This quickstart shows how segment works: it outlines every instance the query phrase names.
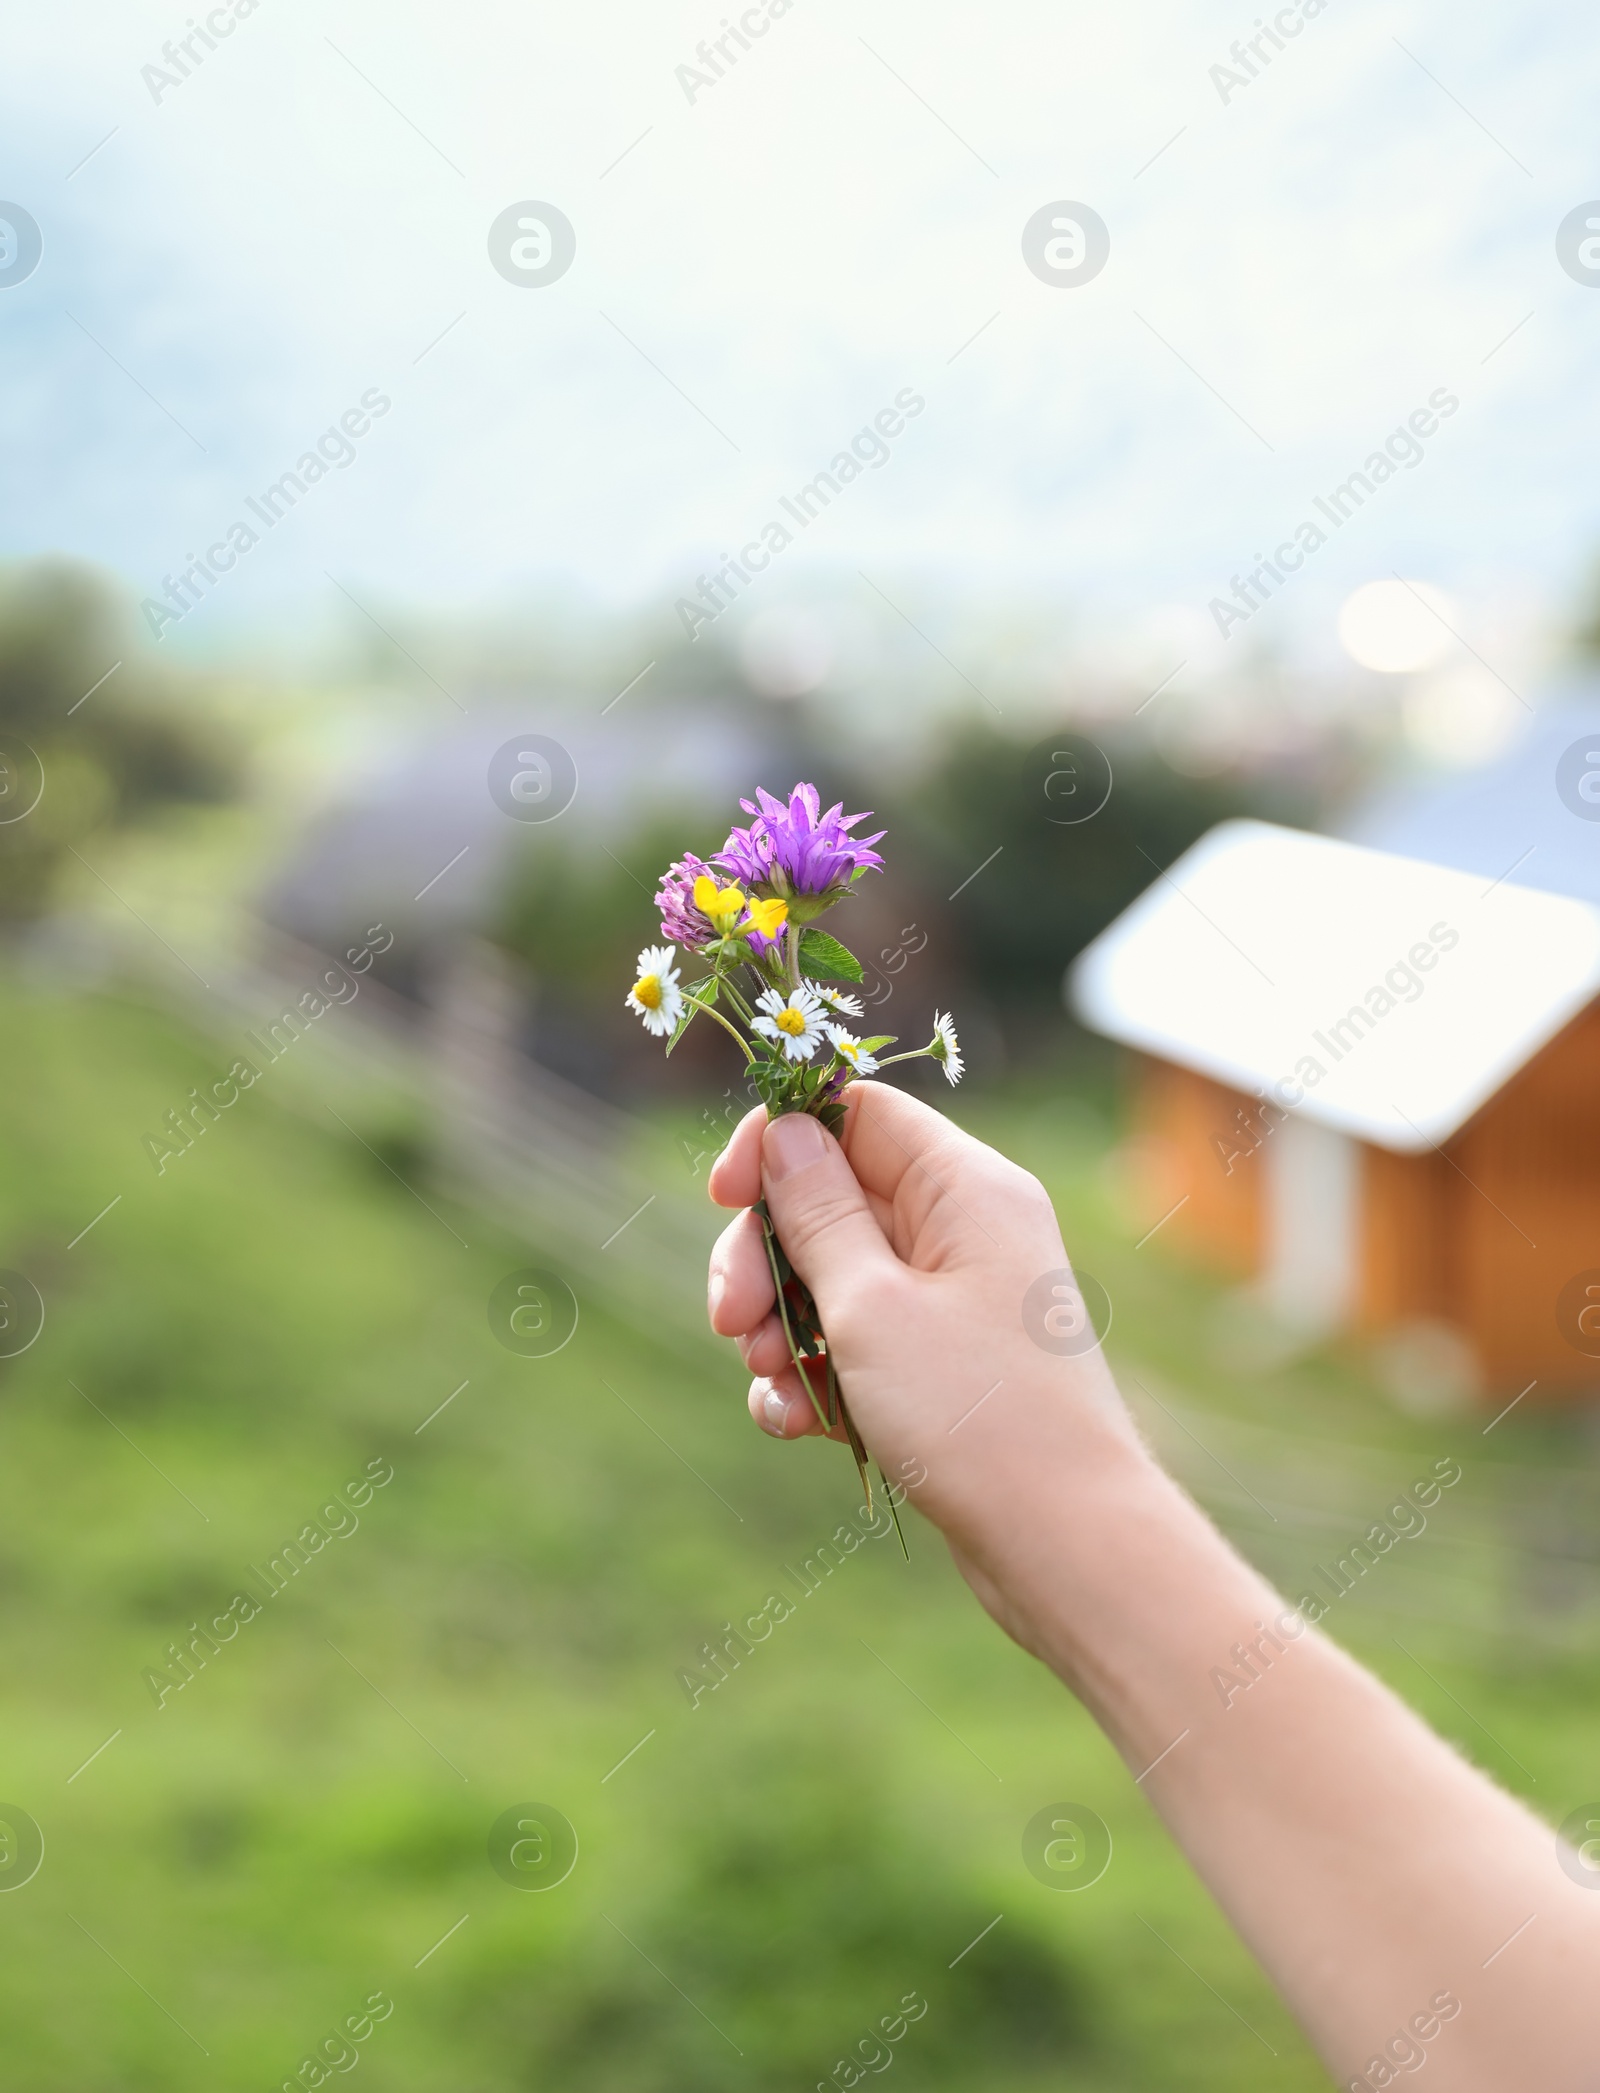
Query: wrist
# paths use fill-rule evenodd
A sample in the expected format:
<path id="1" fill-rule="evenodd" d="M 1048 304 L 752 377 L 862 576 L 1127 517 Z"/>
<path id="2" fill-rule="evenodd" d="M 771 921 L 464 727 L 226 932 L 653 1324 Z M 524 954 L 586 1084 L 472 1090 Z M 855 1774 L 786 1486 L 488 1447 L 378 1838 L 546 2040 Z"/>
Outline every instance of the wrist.
<path id="1" fill-rule="evenodd" d="M 1074 1432 L 1070 1445 L 1020 1447 L 1004 1486 L 981 1517 L 950 1522 L 949 1535 L 959 1554 L 980 1573 L 1009 1631 L 1089 1705 L 1116 1737 L 1131 1741 L 1161 1717 L 1149 1704 L 1190 1681 L 1198 1647 L 1229 1644 L 1266 1596 L 1260 1580 L 1146 1450 L 1119 1409 Z"/>
<path id="2" fill-rule="evenodd" d="M 1075 1596 L 1094 1584 L 1097 1564 L 1124 1557 L 1129 1524 L 1144 1524 L 1168 1481 L 1142 1445 L 1106 1376 L 1107 1400 L 1096 1400 L 1102 1391 L 1073 1386 L 1063 1402 L 1059 1384 L 1016 1392 L 1026 1406 L 1027 1426 L 1019 1430 L 1014 1409 L 974 1419 L 987 1427 L 958 1455 L 929 1462 L 926 1484 L 911 1498 L 941 1527 L 965 1570 L 980 1573 L 984 1598 L 1018 1640 L 1065 1677 L 1077 1666 L 1063 1639 L 1078 1609 Z"/>

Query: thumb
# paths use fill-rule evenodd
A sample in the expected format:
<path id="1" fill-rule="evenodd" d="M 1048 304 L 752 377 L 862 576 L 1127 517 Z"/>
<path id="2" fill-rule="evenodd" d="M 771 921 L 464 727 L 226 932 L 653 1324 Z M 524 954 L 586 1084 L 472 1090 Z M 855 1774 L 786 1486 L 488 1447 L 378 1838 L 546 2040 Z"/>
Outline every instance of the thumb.
<path id="1" fill-rule="evenodd" d="M 858 1284 L 894 1257 L 839 1143 L 811 1114 L 793 1111 L 774 1118 L 765 1129 L 762 1147 L 762 1188 L 774 1225 L 791 1264 L 810 1289 L 826 1319 L 827 1303 L 848 1278 Z"/>

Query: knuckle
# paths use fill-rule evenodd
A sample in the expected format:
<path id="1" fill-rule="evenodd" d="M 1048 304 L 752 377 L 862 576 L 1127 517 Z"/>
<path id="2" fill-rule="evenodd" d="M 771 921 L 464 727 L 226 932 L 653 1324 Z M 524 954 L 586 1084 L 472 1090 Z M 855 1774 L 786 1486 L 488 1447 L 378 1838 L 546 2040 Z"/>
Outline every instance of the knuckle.
<path id="1" fill-rule="evenodd" d="M 787 1247 L 809 1247 L 837 1234 L 852 1223 L 859 1214 L 859 1202 L 844 1187 L 821 1186 L 795 1212 L 784 1217 L 778 1232 Z"/>

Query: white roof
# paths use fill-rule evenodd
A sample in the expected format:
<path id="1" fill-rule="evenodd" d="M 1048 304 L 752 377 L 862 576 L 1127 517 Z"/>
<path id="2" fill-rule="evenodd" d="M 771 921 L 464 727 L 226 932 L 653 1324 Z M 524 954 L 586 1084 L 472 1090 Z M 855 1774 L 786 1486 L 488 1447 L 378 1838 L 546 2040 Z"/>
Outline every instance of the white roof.
<path id="1" fill-rule="evenodd" d="M 1600 991 L 1600 909 L 1584 902 L 1256 821 L 1229 821 L 1204 836 L 1080 955 L 1067 976 L 1073 1006 L 1087 1025 L 1125 1043 L 1302 1111 L 1307 1117 L 1395 1151 L 1416 1153 L 1448 1138 Z"/>

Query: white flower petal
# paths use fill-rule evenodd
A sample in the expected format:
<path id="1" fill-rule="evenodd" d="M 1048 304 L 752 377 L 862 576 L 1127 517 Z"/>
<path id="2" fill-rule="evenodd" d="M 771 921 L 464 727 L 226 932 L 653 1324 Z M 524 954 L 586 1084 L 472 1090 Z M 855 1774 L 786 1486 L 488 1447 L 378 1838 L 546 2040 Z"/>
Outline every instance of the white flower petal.
<path id="1" fill-rule="evenodd" d="M 757 998 L 758 1007 L 767 1014 L 752 1021 L 757 1030 L 781 1043 L 785 1058 L 792 1062 L 811 1059 L 823 1036 L 822 1005 L 809 987 L 803 986 L 784 995 L 783 991 L 769 988 Z M 797 1013 L 802 1021 L 802 1031 L 796 1034 L 777 1021 L 787 1012 Z"/>
<path id="2" fill-rule="evenodd" d="M 934 1023 L 933 1056 L 943 1068 L 947 1079 L 952 1086 L 960 1082 L 965 1066 L 953 1022 L 949 1015 L 936 1012 Z"/>
<path id="3" fill-rule="evenodd" d="M 638 956 L 637 972 L 640 977 L 651 974 L 677 979 L 678 970 L 674 963 L 676 959 L 676 948 L 671 944 L 645 948 Z"/>
<path id="4" fill-rule="evenodd" d="M 672 964 L 676 950 L 672 946 L 648 947 L 638 955 L 638 979 L 624 999 L 625 1005 L 637 1014 L 653 1036 L 668 1036 L 675 1030 L 685 1007 L 677 970 Z M 656 982 L 658 999 L 653 1005 L 640 1000 L 637 991 L 639 982 L 652 979 Z"/>
<path id="5" fill-rule="evenodd" d="M 859 1018 L 864 1015 L 864 1008 L 859 999 L 830 985 L 809 981 L 804 984 L 807 988 L 829 1006 L 842 1014 Z"/>
<path id="6" fill-rule="evenodd" d="M 863 1050 L 859 1039 L 840 1026 L 829 1023 L 826 1030 L 840 1059 L 857 1075 L 870 1075 L 876 1072 L 879 1065 L 875 1056 Z"/>

